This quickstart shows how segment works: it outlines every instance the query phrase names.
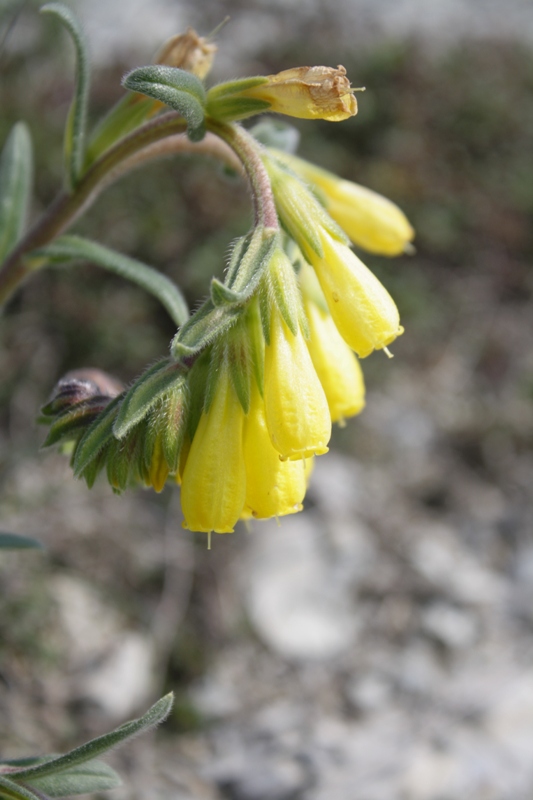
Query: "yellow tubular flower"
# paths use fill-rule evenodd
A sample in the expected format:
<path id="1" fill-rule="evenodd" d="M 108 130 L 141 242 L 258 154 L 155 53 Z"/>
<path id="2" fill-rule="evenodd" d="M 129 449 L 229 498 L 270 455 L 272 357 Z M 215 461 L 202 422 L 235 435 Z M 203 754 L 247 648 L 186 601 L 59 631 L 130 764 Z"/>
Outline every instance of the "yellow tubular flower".
<path id="1" fill-rule="evenodd" d="M 405 215 L 398 206 L 378 193 L 352 182 L 345 180 L 302 159 L 276 151 L 276 156 L 313 186 L 319 189 L 321 198 L 328 213 L 341 227 L 354 243 L 370 252 L 390 256 L 394 256 L 406 251 L 414 236 L 414 230 Z"/>
<path id="2" fill-rule="evenodd" d="M 232 532 L 244 506 L 246 481 L 243 454 L 243 433 L 244 413 L 231 383 L 227 366 L 223 365 L 211 405 L 207 412 L 203 412 L 194 436 L 183 472 L 181 498 L 184 520 L 183 527 L 195 531 L 223 533 Z"/>
<path id="3" fill-rule="evenodd" d="M 331 421 L 326 397 L 312 363 L 306 343 L 301 333 L 293 335 L 278 312 L 273 309 L 270 333 L 270 343 L 265 346 L 265 387 L 264 392 L 267 426 L 273 446 L 284 459 L 299 459 L 322 454 L 328 451 L 327 445 L 331 435 Z"/>
<path id="4" fill-rule="evenodd" d="M 328 403 L 332 421 L 342 423 L 345 418 L 360 413 L 365 406 L 365 390 L 363 376 L 359 362 L 340 334 L 329 312 L 313 300 L 311 291 L 321 294 L 319 286 L 312 286 L 310 291 L 306 291 L 306 285 L 317 280 L 312 269 L 306 266 L 302 270 L 303 299 L 310 330 L 310 337 L 307 342 L 308 348 L 316 371 L 323 387 Z"/>
<path id="5" fill-rule="evenodd" d="M 341 335 L 348 345 L 362 358 L 367 356 L 375 349 L 383 349 L 404 331 L 399 322 L 399 312 L 393 300 L 385 288 L 375 276 L 346 245 L 334 239 L 322 228 L 319 232 L 324 254 L 322 258 L 306 247 L 307 257 L 315 269 L 332 317 Z"/>
<path id="6" fill-rule="evenodd" d="M 264 81 L 239 92 L 239 97 L 263 101 L 270 104 L 270 111 L 304 119 L 321 119 L 329 121 L 341 121 L 357 114 L 357 102 L 344 68 L 339 65 L 336 69 L 323 66 L 299 67 L 286 70 L 274 75 L 266 76 Z"/>
<path id="7" fill-rule="evenodd" d="M 272 445 L 266 422 L 264 401 L 254 380 L 250 410 L 245 422 L 244 445 L 244 457 L 246 468 L 246 490 L 245 511 L 248 516 L 261 519 L 281 516 L 298 512 L 303 508 L 302 503 L 306 490 L 306 473 L 304 461 L 282 461 L 278 452 Z"/>

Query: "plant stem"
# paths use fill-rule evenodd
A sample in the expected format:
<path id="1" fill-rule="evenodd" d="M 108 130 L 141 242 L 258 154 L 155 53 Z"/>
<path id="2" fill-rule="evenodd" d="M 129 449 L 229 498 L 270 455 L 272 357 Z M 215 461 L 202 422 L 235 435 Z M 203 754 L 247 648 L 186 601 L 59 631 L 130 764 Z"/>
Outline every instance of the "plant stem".
<path id="1" fill-rule="evenodd" d="M 250 185 L 252 193 L 254 208 L 255 225 L 262 225 L 268 228 L 279 229 L 279 223 L 269 177 L 262 160 L 261 153 L 261 146 L 240 124 L 219 122 L 209 118 L 205 121 L 207 128 L 218 136 L 230 146 L 244 166 Z"/>
<path id="2" fill-rule="evenodd" d="M 71 193 L 62 190 L 44 214 L 27 233 L 8 257 L 0 269 L 0 307 L 8 300 L 16 289 L 34 269 L 25 260 L 25 256 L 34 249 L 48 244 L 51 240 L 70 226 L 88 206 L 92 204 L 101 190 L 111 182 L 105 179 L 125 160 L 144 148 L 170 135 L 183 132 L 187 124 L 176 112 L 170 112 L 147 123 L 119 142 L 94 163 Z"/>

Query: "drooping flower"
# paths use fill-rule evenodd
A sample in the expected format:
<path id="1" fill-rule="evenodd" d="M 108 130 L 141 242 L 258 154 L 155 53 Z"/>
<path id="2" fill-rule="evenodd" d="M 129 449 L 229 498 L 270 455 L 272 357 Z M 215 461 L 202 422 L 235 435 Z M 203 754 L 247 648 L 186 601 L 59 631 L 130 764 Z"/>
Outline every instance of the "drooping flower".
<path id="1" fill-rule="evenodd" d="M 323 294 L 320 289 L 316 275 L 309 265 L 304 264 L 300 273 L 304 306 L 307 316 L 310 332 L 307 344 L 312 361 L 325 393 L 327 399 L 332 421 L 343 424 L 345 418 L 360 413 L 365 405 L 365 389 L 363 375 L 359 362 L 340 334 L 329 312 Z"/>
<path id="2" fill-rule="evenodd" d="M 336 221 L 355 244 L 370 252 L 390 256 L 394 256 L 407 251 L 414 236 L 414 231 L 407 218 L 398 206 L 380 194 L 353 182 L 342 179 L 332 173 L 293 155 L 275 151 L 277 157 L 305 180 L 317 193 L 331 217 Z"/>
<path id="3" fill-rule="evenodd" d="M 398 310 L 390 294 L 376 277 L 346 245 L 336 240 L 325 231 L 321 229 L 320 236 L 324 255 L 318 255 L 313 251 L 308 252 L 309 260 L 316 272 L 330 312 L 341 335 L 348 345 L 363 359 L 375 350 L 385 348 L 404 332 L 400 324 Z"/>
<path id="4" fill-rule="evenodd" d="M 331 434 L 331 419 L 325 394 L 312 362 L 306 342 L 301 332 L 293 334 L 279 313 L 273 311 L 271 320 L 270 341 L 265 348 L 265 394 L 266 420 L 272 444 L 284 459 L 300 459 L 328 452 L 328 444 Z"/>
<path id="5" fill-rule="evenodd" d="M 192 441 L 182 476 L 181 499 L 184 518 L 184 527 L 196 531 L 224 533 L 232 532 L 244 506 L 246 489 L 246 478 L 243 451 L 243 430 L 245 415 L 231 381 L 228 367 L 224 359 L 220 367 L 213 398 L 208 408 L 203 411 Z"/>
<path id="6" fill-rule="evenodd" d="M 254 380 L 249 413 L 246 418 L 244 437 L 244 457 L 246 468 L 246 489 L 245 514 L 259 519 L 282 516 L 300 511 L 306 490 L 307 479 L 304 461 L 281 460 L 279 452 L 273 446 L 269 435 L 265 413 L 265 406 L 257 385 Z"/>
<path id="7" fill-rule="evenodd" d="M 268 157 L 265 162 L 271 178 L 278 212 L 285 227 L 300 249 L 307 260 L 315 269 L 332 317 L 344 340 L 361 358 L 370 354 L 373 350 L 386 348 L 403 330 L 399 322 L 399 312 L 391 296 L 377 278 L 349 248 L 343 233 L 303 183 L 293 174 Z"/>

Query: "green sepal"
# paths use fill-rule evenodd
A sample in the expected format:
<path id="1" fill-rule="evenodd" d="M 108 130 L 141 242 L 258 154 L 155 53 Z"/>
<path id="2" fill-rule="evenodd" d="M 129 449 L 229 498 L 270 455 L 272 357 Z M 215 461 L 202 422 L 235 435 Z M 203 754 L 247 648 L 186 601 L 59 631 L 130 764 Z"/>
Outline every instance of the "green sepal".
<path id="1" fill-rule="evenodd" d="M 72 460 L 72 466 L 75 474 L 78 478 L 84 476 L 87 481 L 86 469 L 93 461 L 113 439 L 113 425 L 124 395 L 122 394 L 113 399 L 106 408 L 89 427 L 79 441 L 75 449 Z"/>
<path id="2" fill-rule="evenodd" d="M 31 784 L 48 776 L 64 774 L 81 764 L 86 764 L 115 747 L 122 744 L 127 740 L 163 722 L 170 712 L 173 702 L 173 694 L 167 694 L 152 706 L 142 717 L 126 723 L 109 733 L 92 740 L 62 756 L 51 757 L 42 763 L 24 768 L 10 774 L 11 781 L 24 781 L 24 783 Z"/>
<path id="3" fill-rule="evenodd" d="M 85 147 L 87 123 L 87 111 L 90 82 L 90 66 L 86 38 L 78 20 L 69 7 L 59 3 L 51 3 L 41 7 L 41 13 L 49 13 L 58 18 L 67 29 L 73 41 L 76 52 L 76 86 L 66 125 L 64 147 L 66 164 L 70 187 L 75 187 L 82 176 L 85 158 Z"/>
<path id="4" fill-rule="evenodd" d="M 272 305 L 270 296 L 268 283 L 265 282 L 262 286 L 259 293 L 259 308 L 261 325 L 264 339 L 266 346 L 270 345 L 270 331 L 271 327 Z"/>
<path id="5" fill-rule="evenodd" d="M 300 142 L 300 133 L 297 128 L 279 119 L 271 118 L 267 118 L 262 120 L 251 128 L 249 132 L 265 147 L 273 148 L 291 154 L 296 153 Z"/>
<path id="6" fill-rule="evenodd" d="M 271 103 L 265 100 L 235 96 L 221 97 L 217 99 L 210 99 L 208 94 L 207 114 L 212 118 L 216 120 L 226 122 L 242 120 L 255 115 L 268 111 L 271 107 Z"/>
<path id="7" fill-rule="evenodd" d="M 179 391 L 169 392 L 161 397 L 151 410 L 148 418 L 144 440 L 144 465 L 146 470 L 150 469 L 156 448 L 159 443 L 170 474 L 174 474 L 178 471 L 180 453 L 187 427 L 187 422 L 189 407 L 189 392 L 188 383 L 184 382 Z"/>
<path id="8" fill-rule="evenodd" d="M 236 292 L 227 286 L 216 278 L 212 278 L 210 286 L 210 294 L 213 305 L 217 308 L 239 304 L 246 300 L 246 295 L 242 293 Z"/>
<path id="9" fill-rule="evenodd" d="M 187 304 L 180 290 L 169 278 L 143 263 L 97 243 L 76 235 L 64 235 L 45 247 L 32 251 L 32 255 L 45 258 L 49 264 L 60 264 L 73 260 L 83 260 L 92 262 L 117 275 L 134 283 L 158 299 L 178 326 L 183 324 L 189 317 L 189 312 Z"/>
<path id="10" fill-rule="evenodd" d="M 259 299 L 254 298 L 250 303 L 247 309 L 246 316 L 246 321 L 249 349 L 252 366 L 253 374 L 258 385 L 261 396 L 263 396 L 264 390 L 264 352 L 265 342 L 261 323 L 261 319 Z"/>
<path id="11" fill-rule="evenodd" d="M 211 348 L 209 368 L 203 401 L 203 409 L 204 413 L 208 413 L 214 398 L 221 371 L 225 366 L 225 362 L 227 350 L 225 345 L 219 339 Z"/>
<path id="12" fill-rule="evenodd" d="M 299 288 L 293 266 L 285 252 L 279 248 L 271 259 L 268 277 L 270 288 L 270 295 L 274 298 L 277 308 L 290 331 L 296 336 L 299 328 L 299 323 L 303 310 Z"/>
<path id="13" fill-rule="evenodd" d="M 137 482 L 144 468 L 143 435 L 147 424 L 142 420 L 124 439 L 119 440 L 114 438 L 108 443 L 105 463 L 108 481 L 114 492 L 120 493 L 130 486 Z"/>
<path id="14" fill-rule="evenodd" d="M 25 226 L 32 185 L 33 166 L 32 145 L 29 131 L 25 123 L 19 122 L 13 128 L 5 144 L 0 157 L 0 264 L 18 242 Z"/>
<path id="15" fill-rule="evenodd" d="M 106 408 L 110 401 L 109 397 L 98 396 L 77 404 L 68 410 L 60 414 L 51 422 L 47 417 L 42 417 L 38 420 L 45 424 L 50 424 L 50 430 L 41 447 L 45 448 L 66 441 L 76 441 L 82 434 Z"/>
<path id="16" fill-rule="evenodd" d="M 205 397 L 211 362 L 211 348 L 207 348 L 197 359 L 190 370 L 188 378 L 189 398 L 189 412 L 186 425 L 189 440 L 192 441 L 203 410 Z"/>
<path id="17" fill-rule="evenodd" d="M 239 261 L 229 271 L 225 284 L 234 291 L 247 299 L 254 293 L 263 275 L 266 271 L 276 247 L 280 246 L 280 240 L 278 231 L 270 228 L 256 227 L 250 237 L 248 246 L 242 250 Z"/>
<path id="18" fill-rule="evenodd" d="M 154 106 L 156 105 L 152 99 L 138 94 L 129 92 L 122 97 L 103 119 L 99 122 L 88 143 L 85 162 L 86 169 L 120 139 L 127 135 L 141 124 L 154 113 Z"/>
<path id="19" fill-rule="evenodd" d="M 2 532 L 0 532 L 0 549 L 43 549 L 43 545 L 39 541 L 29 537 L 17 534 Z"/>
<path id="20" fill-rule="evenodd" d="M 160 398 L 169 391 L 177 391 L 185 379 L 182 367 L 169 359 L 165 359 L 156 363 L 143 374 L 133 385 L 125 395 L 113 427 L 113 433 L 118 440 L 125 437 L 131 429 L 141 421 Z"/>
<path id="21" fill-rule="evenodd" d="M 207 106 L 211 101 L 218 100 L 223 97 L 235 95 L 268 83 L 269 79 L 265 76 L 253 76 L 249 77 L 225 82 L 216 85 L 209 89 L 207 96 Z"/>
<path id="22" fill-rule="evenodd" d="M 248 339 L 248 331 L 241 318 L 237 324 L 230 332 L 226 349 L 226 356 L 231 378 L 234 388 L 245 414 L 249 413 L 250 405 L 251 383 L 252 364 L 250 354 L 250 349 Z"/>
<path id="23" fill-rule="evenodd" d="M 270 109 L 271 105 L 269 101 L 256 98 L 243 96 L 245 92 L 268 83 L 268 78 L 264 76 L 257 76 L 248 78 L 225 82 L 211 88 L 207 94 L 206 107 L 207 114 L 214 119 L 227 122 L 246 118 Z"/>
<path id="24" fill-rule="evenodd" d="M 227 306 L 216 308 L 210 298 L 200 308 L 178 332 L 171 343 L 171 355 L 175 360 L 185 364 L 190 359 L 230 329 L 243 311 L 243 305 Z"/>
<path id="25" fill-rule="evenodd" d="M 179 457 L 184 438 L 189 408 L 189 396 L 188 387 L 185 383 L 181 395 L 175 392 L 169 393 L 163 400 L 161 432 L 161 440 L 164 456 L 171 474 L 175 474 L 179 466 Z"/>
<path id="26" fill-rule="evenodd" d="M 123 78 L 123 86 L 132 91 L 140 93 L 164 103 L 184 117 L 188 125 L 187 133 L 191 141 L 200 141 L 205 134 L 205 110 L 206 96 L 203 84 L 195 75 L 182 69 L 161 65 L 151 65 L 135 69 Z"/>
<path id="27" fill-rule="evenodd" d="M 80 474 L 79 477 L 84 479 L 89 489 L 92 489 L 98 477 L 102 471 L 106 463 L 109 446 L 111 439 L 109 439 L 108 443 L 102 447 L 102 448 L 94 458 L 90 461 Z"/>

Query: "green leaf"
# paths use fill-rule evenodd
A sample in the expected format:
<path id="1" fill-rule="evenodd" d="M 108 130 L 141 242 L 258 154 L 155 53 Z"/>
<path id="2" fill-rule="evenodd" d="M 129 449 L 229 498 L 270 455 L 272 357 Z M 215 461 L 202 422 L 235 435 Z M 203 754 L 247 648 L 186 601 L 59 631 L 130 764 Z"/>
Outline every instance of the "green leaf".
<path id="1" fill-rule="evenodd" d="M 71 751 L 65 755 L 53 758 L 45 763 L 23 769 L 15 773 L 16 779 L 31 783 L 38 779 L 65 772 L 80 764 L 85 764 L 127 740 L 163 722 L 170 712 L 173 702 L 173 694 L 171 693 L 163 697 L 148 710 L 142 717 L 126 723 L 115 730 L 97 738 Z"/>
<path id="2" fill-rule="evenodd" d="M 65 235 L 57 239 L 51 244 L 32 252 L 36 255 L 46 257 L 53 264 L 61 263 L 71 260 L 83 260 L 90 261 L 136 284 L 159 300 L 178 327 L 189 319 L 189 312 L 187 304 L 180 290 L 171 280 L 154 269 L 138 261 L 97 243 L 79 236 Z"/>
<path id="3" fill-rule="evenodd" d="M 123 80 L 123 86 L 130 90 L 144 94 L 165 104 L 172 108 L 185 118 L 188 124 L 188 136 L 193 141 L 200 141 L 205 134 L 205 106 L 206 96 L 204 86 L 198 77 L 184 70 L 163 65 L 152 65 L 134 69 Z"/>
<path id="4" fill-rule="evenodd" d="M 67 170 L 71 187 L 76 186 L 83 172 L 85 157 L 85 146 L 87 123 L 87 111 L 90 80 L 90 68 L 86 38 L 78 20 L 71 10 L 66 6 L 60 3 L 51 3 L 41 7 L 41 12 L 51 14 L 58 18 L 67 29 L 74 43 L 76 54 L 76 85 L 65 131 L 65 154 Z"/>
<path id="5" fill-rule="evenodd" d="M 284 121 L 272 118 L 268 118 L 262 120 L 250 129 L 250 133 L 264 146 L 292 154 L 296 154 L 300 141 L 300 133 L 298 129 Z"/>
<path id="6" fill-rule="evenodd" d="M 108 765 L 100 761 L 90 761 L 59 773 L 40 778 L 33 778 L 30 782 L 31 787 L 37 789 L 52 798 L 111 790 L 121 785 L 122 781 L 118 774 Z"/>
<path id="7" fill-rule="evenodd" d="M 11 533 L 0 532 L 0 549 L 43 549 L 43 545 L 38 541 L 29 537 Z"/>
<path id="8" fill-rule="evenodd" d="M 142 375 L 134 384 L 125 396 L 113 427 L 113 431 L 116 438 L 121 439 L 136 425 L 145 417 L 148 412 L 163 395 L 170 391 L 175 391 L 179 389 L 179 385 L 184 383 L 185 379 L 181 366 L 166 359 L 155 364 Z"/>
<path id="9" fill-rule="evenodd" d="M 27 127 L 24 123 L 20 122 L 14 126 L 6 142 L 0 157 L 0 264 L 17 243 L 24 229 L 31 191 L 33 167 L 32 149 L 31 138 Z"/>

